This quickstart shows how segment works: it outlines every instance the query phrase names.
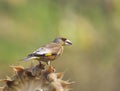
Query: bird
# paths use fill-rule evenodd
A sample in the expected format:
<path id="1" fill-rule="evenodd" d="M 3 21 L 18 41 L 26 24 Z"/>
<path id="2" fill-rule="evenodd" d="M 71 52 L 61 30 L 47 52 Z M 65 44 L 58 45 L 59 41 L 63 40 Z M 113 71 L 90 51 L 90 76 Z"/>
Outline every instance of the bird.
<path id="1" fill-rule="evenodd" d="M 24 61 L 34 60 L 38 60 L 41 64 L 41 62 L 45 62 L 47 65 L 51 65 L 51 61 L 53 61 L 59 57 L 63 52 L 64 46 L 67 46 L 72 45 L 72 42 L 66 38 L 62 37 L 58 37 L 56 38 L 51 42 L 39 48 L 33 52 L 27 55 L 28 56 L 22 59 Z"/>

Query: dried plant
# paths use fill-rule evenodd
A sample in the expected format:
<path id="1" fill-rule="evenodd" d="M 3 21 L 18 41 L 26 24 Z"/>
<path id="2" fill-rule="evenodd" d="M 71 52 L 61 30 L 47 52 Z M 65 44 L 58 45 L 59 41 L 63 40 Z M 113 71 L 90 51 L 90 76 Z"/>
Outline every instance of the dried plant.
<path id="1" fill-rule="evenodd" d="M 22 66 L 12 66 L 14 72 L 14 76 L 12 78 L 8 77 L 6 78 L 8 79 L 2 80 L 0 81 L 4 81 L 6 83 L 5 86 L 0 88 L 1 90 L 2 91 L 69 91 L 69 85 L 73 84 L 72 83 L 72 82 L 62 80 L 63 76 L 64 76 L 64 72 L 58 73 L 56 73 L 54 68 L 52 67 L 45 67 L 45 65 L 41 64 L 37 64 L 39 65 L 28 67 L 30 68 L 25 68 Z"/>

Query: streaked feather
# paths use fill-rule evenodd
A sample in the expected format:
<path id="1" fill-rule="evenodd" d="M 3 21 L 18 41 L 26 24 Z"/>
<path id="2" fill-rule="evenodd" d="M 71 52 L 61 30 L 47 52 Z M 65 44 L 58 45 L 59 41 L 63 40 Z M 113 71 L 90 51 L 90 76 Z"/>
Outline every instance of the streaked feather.
<path id="1" fill-rule="evenodd" d="M 36 59 L 39 58 L 34 56 L 32 57 L 28 56 L 26 57 L 20 60 L 24 61 L 27 61 Z"/>

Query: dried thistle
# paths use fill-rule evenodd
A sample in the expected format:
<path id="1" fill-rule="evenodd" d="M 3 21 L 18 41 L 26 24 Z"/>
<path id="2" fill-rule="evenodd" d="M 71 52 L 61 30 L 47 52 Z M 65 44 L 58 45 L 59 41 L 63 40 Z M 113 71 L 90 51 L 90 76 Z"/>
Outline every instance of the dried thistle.
<path id="1" fill-rule="evenodd" d="M 5 82 L 5 86 L 0 88 L 1 90 L 2 91 L 67 91 L 69 90 L 68 86 L 72 84 L 71 82 L 62 80 L 62 79 L 64 75 L 64 73 L 63 72 L 59 73 L 56 73 L 54 68 L 52 67 L 45 68 L 45 65 L 41 64 L 38 64 L 38 65 L 27 68 L 25 68 L 21 66 L 10 66 L 12 67 L 14 72 L 14 76 L 12 78 L 8 77 L 6 79 L 2 80 L 1 81 Z"/>

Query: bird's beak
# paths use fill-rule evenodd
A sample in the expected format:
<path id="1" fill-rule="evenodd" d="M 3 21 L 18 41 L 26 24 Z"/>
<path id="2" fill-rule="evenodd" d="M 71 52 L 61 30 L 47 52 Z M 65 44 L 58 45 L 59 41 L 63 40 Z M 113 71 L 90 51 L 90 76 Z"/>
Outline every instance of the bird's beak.
<path id="1" fill-rule="evenodd" d="M 65 42 L 65 45 L 72 45 L 72 42 L 71 41 L 67 39 Z"/>

